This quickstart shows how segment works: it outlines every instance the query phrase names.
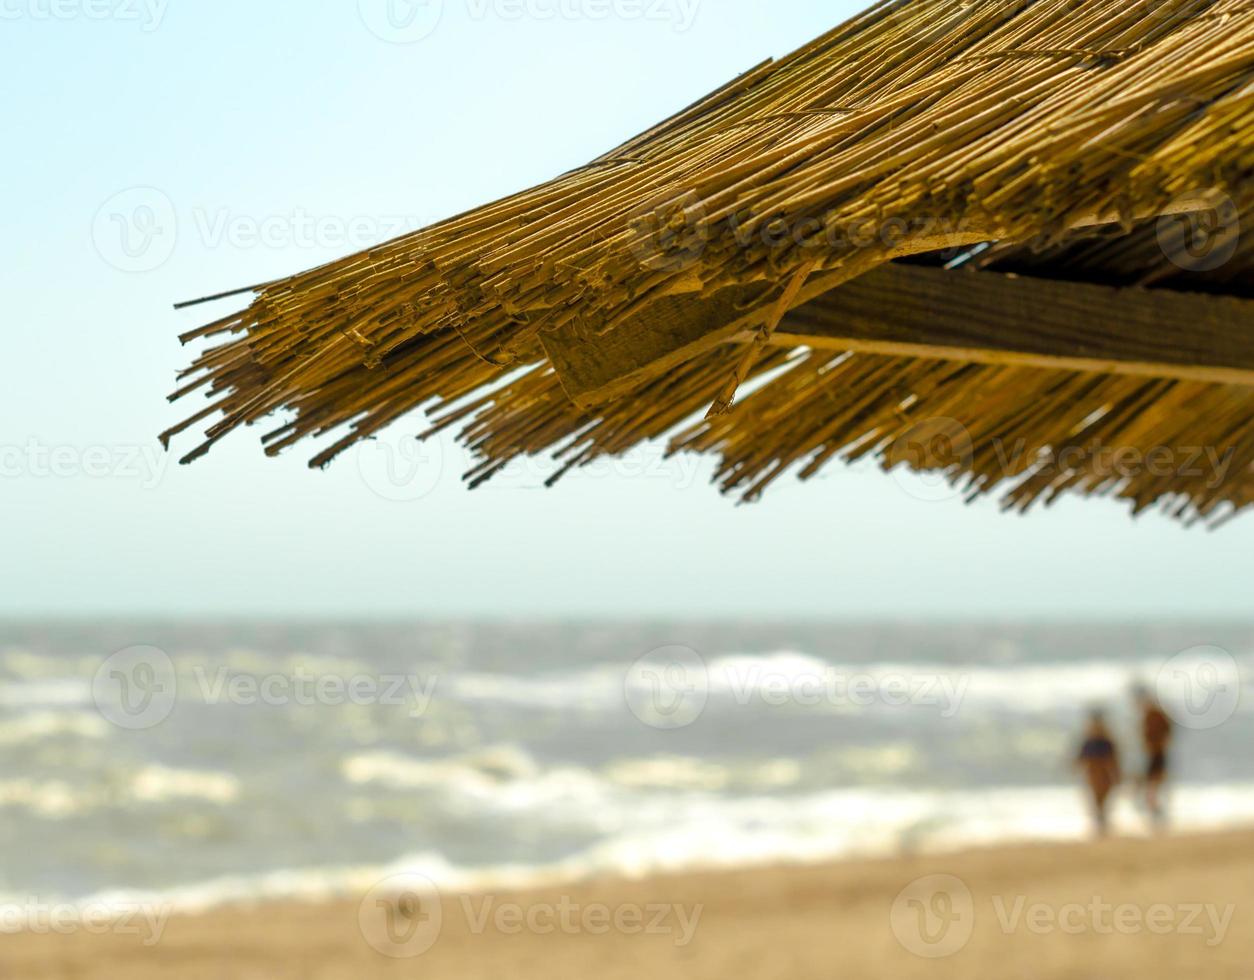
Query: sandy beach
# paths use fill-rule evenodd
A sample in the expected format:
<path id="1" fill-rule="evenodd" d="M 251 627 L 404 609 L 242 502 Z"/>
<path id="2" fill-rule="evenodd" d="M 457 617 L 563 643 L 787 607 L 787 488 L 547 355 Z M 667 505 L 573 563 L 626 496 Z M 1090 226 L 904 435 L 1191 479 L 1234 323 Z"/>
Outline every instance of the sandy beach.
<path id="1" fill-rule="evenodd" d="M 777 977 L 801 980 L 842 976 L 1091 978 L 1105 976 L 1192 977 L 1203 962 L 1209 977 L 1248 977 L 1254 954 L 1254 831 L 1156 840 L 1126 839 L 1099 843 L 1005 847 L 957 854 L 660 877 L 637 881 L 601 880 L 524 892 L 466 896 L 443 894 L 438 911 L 419 888 L 409 906 L 374 893 L 363 901 L 225 908 L 198 916 L 174 916 L 163 925 L 158 942 L 138 924 L 134 934 L 9 935 L 0 940 L 0 976 L 11 978 L 268 978 L 456 977 L 667 978 Z"/>

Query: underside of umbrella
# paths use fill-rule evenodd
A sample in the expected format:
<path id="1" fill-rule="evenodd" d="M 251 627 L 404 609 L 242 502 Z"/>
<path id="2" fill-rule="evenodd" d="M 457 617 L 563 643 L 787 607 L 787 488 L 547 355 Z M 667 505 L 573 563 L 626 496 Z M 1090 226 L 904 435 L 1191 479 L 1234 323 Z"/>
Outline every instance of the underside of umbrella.
<path id="1" fill-rule="evenodd" d="M 1069 492 L 1126 498 L 1136 512 L 1157 504 L 1183 519 L 1219 523 L 1254 500 L 1254 12 L 1247 0 L 898 0 L 878 5 L 783 60 L 767 62 L 612 152 L 551 182 L 350 257 L 252 289 L 252 304 L 183 338 L 226 337 L 184 371 L 178 397 L 202 391 L 209 405 L 162 438 L 207 421 L 206 439 L 183 459 L 192 461 L 235 428 L 281 413 L 263 444 L 274 455 L 308 436 L 332 435 L 316 467 L 421 407 L 430 433 L 454 425 L 480 461 L 466 478 L 478 485 L 521 455 L 555 453 L 567 470 L 668 435 L 673 449 L 718 453 L 721 486 L 750 500 L 790 469 L 807 478 L 836 458 L 941 472 L 974 497 L 996 490 L 1016 509 Z"/>

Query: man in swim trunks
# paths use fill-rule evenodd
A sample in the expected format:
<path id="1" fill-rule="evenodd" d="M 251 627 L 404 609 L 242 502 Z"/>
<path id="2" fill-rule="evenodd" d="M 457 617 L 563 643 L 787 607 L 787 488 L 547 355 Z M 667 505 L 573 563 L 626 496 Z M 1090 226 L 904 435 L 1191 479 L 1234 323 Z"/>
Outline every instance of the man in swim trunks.
<path id="1" fill-rule="evenodd" d="M 1141 716 L 1142 741 L 1147 762 L 1146 772 L 1142 784 L 1146 808 L 1156 829 L 1163 829 L 1166 819 L 1163 801 L 1163 788 L 1168 772 L 1168 750 L 1172 736 L 1172 722 L 1147 687 L 1137 687 L 1135 694 Z"/>
<path id="2" fill-rule="evenodd" d="M 1110 795 L 1121 779 L 1121 774 L 1117 749 L 1106 724 L 1104 714 L 1100 711 L 1094 711 L 1090 716 L 1084 739 L 1076 759 L 1076 764 L 1083 772 L 1092 797 L 1095 828 L 1099 837 L 1106 837 L 1108 826 L 1107 805 Z"/>

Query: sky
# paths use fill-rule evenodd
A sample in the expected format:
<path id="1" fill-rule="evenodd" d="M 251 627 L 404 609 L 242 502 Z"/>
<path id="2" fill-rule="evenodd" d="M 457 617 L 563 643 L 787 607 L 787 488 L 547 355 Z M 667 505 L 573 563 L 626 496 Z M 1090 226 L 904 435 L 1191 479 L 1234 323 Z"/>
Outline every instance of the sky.
<path id="1" fill-rule="evenodd" d="M 855 11 L 856 4 L 751 0 L 92 0 L 0 0 L 4 223 L 0 246 L 4 325 L 0 330 L 0 511 L 4 524 L 0 616 L 680 616 L 962 618 L 1238 617 L 1247 613 L 1254 560 L 1254 521 L 1246 517 L 1213 534 L 1149 514 L 1134 523 L 1123 504 L 1070 500 L 1025 517 L 1002 515 L 994 500 L 971 505 L 931 484 L 839 464 L 807 484 L 784 480 L 757 506 L 737 506 L 708 485 L 710 461 L 663 462 L 656 447 L 542 490 L 543 465 L 523 466 L 473 494 L 459 483 L 468 459 L 451 441 L 414 453 L 404 438 L 424 428 L 421 417 L 402 421 L 382 440 L 320 472 L 307 469 L 308 445 L 267 460 L 252 431 L 236 434 L 190 468 L 163 454 L 155 436 L 193 408 L 164 401 L 194 350 L 180 348 L 176 335 L 234 308 L 229 303 L 176 312 L 173 303 L 296 272 L 511 193 L 586 162 L 768 57 L 786 54 Z"/>

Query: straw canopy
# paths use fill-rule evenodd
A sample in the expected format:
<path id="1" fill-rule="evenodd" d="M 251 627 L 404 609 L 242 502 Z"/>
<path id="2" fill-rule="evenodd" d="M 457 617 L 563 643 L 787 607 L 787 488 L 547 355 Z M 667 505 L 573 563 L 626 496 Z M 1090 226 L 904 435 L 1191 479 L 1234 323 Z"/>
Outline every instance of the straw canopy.
<path id="1" fill-rule="evenodd" d="M 163 438 L 210 419 L 205 440 L 183 460 L 189 463 L 237 427 L 285 412 L 263 443 L 275 455 L 307 436 L 333 434 L 315 467 L 422 407 L 433 431 L 455 425 L 480 461 L 467 480 L 480 484 L 522 454 L 555 453 L 570 469 L 667 434 L 673 449 L 717 453 L 722 488 L 753 499 L 790 468 L 806 478 L 834 459 L 865 459 L 943 473 L 973 497 L 996 490 L 1016 509 L 1069 492 L 1120 496 L 1139 511 L 1157 503 L 1182 518 L 1220 521 L 1254 500 L 1254 5 L 1246 0 L 900 0 L 880 4 L 783 60 L 765 63 L 614 151 L 551 182 L 348 258 L 256 288 L 252 304 L 183 338 L 231 335 L 196 358 L 174 398 L 203 390 L 210 404 Z"/>

